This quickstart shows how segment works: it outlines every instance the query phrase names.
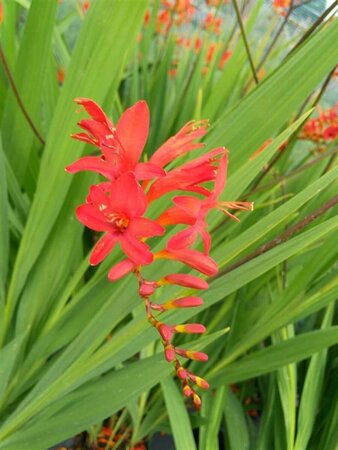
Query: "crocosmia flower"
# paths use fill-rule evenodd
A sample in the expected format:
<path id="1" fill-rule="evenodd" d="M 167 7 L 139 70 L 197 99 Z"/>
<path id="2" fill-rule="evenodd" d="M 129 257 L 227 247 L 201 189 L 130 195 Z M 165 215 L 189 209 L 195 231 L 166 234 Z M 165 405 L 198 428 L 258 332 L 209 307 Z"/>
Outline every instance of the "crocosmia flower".
<path id="1" fill-rule="evenodd" d="M 147 244 L 141 241 L 141 238 L 162 235 L 165 231 L 163 227 L 150 219 L 142 217 L 147 207 L 147 202 L 145 194 L 138 184 L 134 175 L 130 172 L 126 172 L 117 179 L 111 182 L 110 190 L 107 194 L 98 186 L 92 186 L 86 203 L 78 207 L 76 211 L 77 218 L 85 225 L 92 230 L 106 233 L 96 244 L 90 258 L 90 262 L 93 266 L 99 263 L 114 249 L 115 244 L 119 242 L 122 249 L 130 260 L 136 264 L 141 264 L 145 265 L 152 262 L 153 256 Z"/>
<path id="2" fill-rule="evenodd" d="M 76 100 L 89 114 L 90 118 L 81 120 L 78 124 L 85 132 L 74 134 L 73 138 L 95 146 L 100 151 L 98 155 L 86 156 L 68 166 L 66 170 L 71 173 L 87 170 L 100 174 L 104 179 L 97 184 L 91 186 L 85 202 L 76 209 L 76 215 L 80 222 L 95 232 L 103 232 L 90 255 L 90 264 L 97 265 L 119 245 L 126 256 L 109 269 L 108 278 L 111 283 L 131 273 L 137 278 L 139 286 L 138 293 L 144 304 L 149 322 L 159 334 L 164 348 L 164 355 L 167 361 L 172 363 L 181 382 L 183 394 L 191 400 L 198 410 L 201 405 L 201 400 L 193 385 L 208 390 L 208 382 L 185 368 L 181 360 L 207 361 L 206 353 L 176 347 L 173 343 L 175 334 L 200 334 L 206 331 L 204 325 L 197 323 L 167 325 L 157 314 L 168 314 L 171 310 L 179 308 L 201 308 L 204 299 L 195 295 L 183 295 L 160 302 L 154 301 L 153 296 L 159 290 L 165 294 L 166 286 L 173 285 L 203 290 L 208 288 L 208 283 L 198 276 L 184 273 L 171 273 L 156 279 L 146 279 L 143 274 L 143 267 L 152 264 L 160 264 L 163 259 L 182 264 L 202 275 L 213 276 L 218 272 L 217 262 L 210 256 L 212 238 L 207 229 L 207 216 L 210 210 L 221 210 L 237 220 L 227 209 L 251 210 L 253 204 L 246 202 L 227 202 L 218 200 L 225 185 L 228 160 L 227 150 L 221 146 L 187 161 L 180 165 L 174 165 L 179 157 L 202 149 L 204 144 L 197 141 L 207 133 L 207 121 L 192 121 L 183 126 L 179 132 L 167 140 L 152 156 L 149 162 L 140 162 L 142 152 L 145 146 L 149 130 L 149 111 L 146 102 L 140 101 L 125 111 L 116 126 L 93 100 L 81 98 Z M 166 234 L 167 228 L 182 223 L 186 228 L 161 242 L 163 246 L 154 251 L 148 239 Z M 168 208 L 159 210 L 157 221 L 147 217 L 148 206 L 165 195 L 173 202 Z M 204 245 L 203 253 L 194 247 L 200 236 Z"/>
<path id="3" fill-rule="evenodd" d="M 83 106 L 91 117 L 91 119 L 82 120 L 77 124 L 88 133 L 77 133 L 72 135 L 73 138 L 83 141 L 96 146 L 100 149 L 102 155 L 96 156 L 86 156 L 65 168 L 70 173 L 76 173 L 83 170 L 97 172 L 109 179 L 116 179 L 125 172 L 132 171 L 137 179 L 144 180 L 165 175 L 163 169 L 152 163 L 140 163 L 139 160 L 147 139 L 149 130 L 149 111 L 146 102 L 142 101 L 138 102 L 132 107 L 126 110 L 115 127 L 113 123 L 96 103 L 90 99 L 81 98 L 74 100 L 79 104 Z"/>

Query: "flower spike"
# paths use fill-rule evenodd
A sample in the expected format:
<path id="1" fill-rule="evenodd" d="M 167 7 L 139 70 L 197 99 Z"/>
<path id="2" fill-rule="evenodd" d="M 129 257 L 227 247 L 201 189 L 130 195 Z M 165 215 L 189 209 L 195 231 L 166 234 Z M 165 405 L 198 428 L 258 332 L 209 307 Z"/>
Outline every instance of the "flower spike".
<path id="1" fill-rule="evenodd" d="M 214 149 L 169 170 L 163 170 L 169 163 L 174 164 L 179 157 L 204 146 L 199 140 L 205 136 L 208 124 L 205 120 L 188 122 L 178 133 L 170 138 L 155 152 L 148 162 L 140 162 L 142 152 L 146 144 L 149 130 L 149 110 L 145 101 L 139 101 L 125 111 L 115 125 L 96 102 L 90 99 L 78 98 L 75 102 L 84 109 L 90 117 L 79 121 L 78 126 L 84 130 L 71 137 L 94 146 L 99 150 L 99 154 L 82 157 L 65 168 L 70 174 L 85 170 L 99 173 L 105 180 L 91 187 L 84 203 L 77 207 L 76 214 L 79 221 L 94 232 L 103 233 L 94 246 L 89 261 L 95 267 L 119 247 L 126 257 L 117 261 L 109 271 L 108 280 L 114 282 L 129 274 L 133 274 L 138 282 L 138 293 L 144 304 L 149 323 L 159 335 L 163 346 L 165 359 L 174 366 L 177 376 L 182 384 L 183 395 L 192 401 L 196 409 L 201 408 L 201 399 L 194 387 L 208 390 L 209 384 L 205 379 L 191 372 L 181 361 L 208 361 L 208 355 L 203 352 L 175 347 L 176 334 L 202 334 L 206 332 L 205 326 L 199 323 L 167 324 L 162 317 L 168 315 L 172 309 L 202 307 L 203 299 L 190 292 L 184 292 L 162 303 L 156 302 L 154 294 L 161 293 L 168 285 L 194 289 L 208 289 L 208 284 L 204 279 L 189 273 L 171 273 L 154 280 L 143 278 L 143 268 L 153 263 L 160 264 L 162 259 L 176 261 L 207 276 L 215 275 L 218 270 L 217 263 L 210 256 L 212 239 L 207 229 L 207 216 L 210 210 L 220 210 L 236 220 L 239 219 L 227 210 L 252 210 L 252 204 L 248 202 L 234 202 L 219 200 L 226 182 L 228 154 L 224 146 Z M 172 204 L 166 211 L 161 211 L 157 220 L 150 219 L 147 215 L 149 204 L 161 197 L 181 190 L 181 194 L 172 198 Z M 182 223 L 186 227 L 167 239 L 164 247 L 154 253 L 151 239 L 165 234 L 168 227 Z M 203 244 L 203 252 L 196 249 L 195 244 L 200 237 Z M 168 27 L 172 19 L 170 15 L 162 17 Z"/>

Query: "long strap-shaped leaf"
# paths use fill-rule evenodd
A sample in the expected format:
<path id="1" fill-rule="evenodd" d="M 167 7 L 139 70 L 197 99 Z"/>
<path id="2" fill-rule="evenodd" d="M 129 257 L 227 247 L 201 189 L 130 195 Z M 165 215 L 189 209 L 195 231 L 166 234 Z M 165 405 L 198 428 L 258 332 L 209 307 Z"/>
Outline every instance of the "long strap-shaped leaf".
<path id="1" fill-rule="evenodd" d="M 42 89 L 39 89 L 44 80 L 51 50 L 52 35 L 57 7 L 57 0 L 42 1 L 34 0 L 31 4 L 15 67 L 13 73 L 14 80 L 21 99 L 35 127 L 41 129 L 40 111 Z M 35 135 L 18 104 L 13 91 L 9 88 L 3 119 L 3 137 L 4 147 L 10 163 L 21 185 L 24 184 L 24 180 L 31 153 L 37 159 L 36 151 L 39 144 Z"/>
<path id="2" fill-rule="evenodd" d="M 76 128 L 76 117 L 73 99 L 77 97 L 91 97 L 102 104 L 108 92 L 111 92 L 113 81 L 116 89 L 128 53 L 136 41 L 137 32 L 147 5 L 147 0 L 140 0 L 136 2 L 132 0 L 105 0 L 94 2 L 88 13 L 76 45 L 63 90 L 59 98 L 42 160 L 37 189 L 17 258 L 8 295 L 7 319 L 10 317 L 19 294 L 32 267 L 44 245 L 59 213 L 73 178 L 65 173 L 64 167 L 79 156 L 83 150 L 84 146 L 73 143 L 69 136 Z"/>
<path id="3" fill-rule="evenodd" d="M 96 380 L 55 403 L 50 410 L 37 419 L 33 426 L 29 425 L 0 444 L 0 449 L 7 450 L 31 450 L 33 442 L 35 450 L 41 450 L 61 439 L 68 437 L 105 418 L 122 408 L 134 397 L 149 389 L 167 376 L 171 369 L 161 357 L 158 355 L 130 365 L 123 369 Z M 302 360 L 338 342 L 337 326 L 326 329 L 307 333 L 255 353 L 234 364 L 232 370 L 220 376 L 219 381 L 223 384 L 238 381 L 269 372 L 292 362 Z M 48 433 L 42 432 L 48 428 Z"/>

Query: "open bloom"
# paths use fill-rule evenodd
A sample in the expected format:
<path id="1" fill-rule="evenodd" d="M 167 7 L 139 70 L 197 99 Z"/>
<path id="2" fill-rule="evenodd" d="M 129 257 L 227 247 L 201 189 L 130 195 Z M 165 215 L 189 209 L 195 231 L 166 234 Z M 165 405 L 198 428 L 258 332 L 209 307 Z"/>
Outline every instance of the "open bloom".
<path id="1" fill-rule="evenodd" d="M 149 111 L 146 101 L 140 101 L 124 112 L 117 124 L 116 127 L 99 106 L 92 100 L 83 98 L 79 98 L 74 101 L 83 106 L 91 117 L 91 119 L 82 120 L 77 124 L 88 133 L 78 133 L 71 136 L 74 138 L 89 143 L 98 147 L 101 151 L 101 156 L 85 156 L 65 168 L 70 173 L 76 173 L 84 170 L 97 172 L 109 179 L 116 179 L 125 172 L 132 171 L 137 179 L 142 180 L 150 179 L 163 176 L 165 173 L 162 168 L 152 163 L 140 163 L 139 160 L 147 139 L 149 130 Z"/>
<path id="2" fill-rule="evenodd" d="M 211 151 L 200 157 L 194 159 L 173 170 L 169 171 L 165 177 L 156 180 L 151 186 L 147 195 L 149 201 L 152 201 L 169 192 L 176 190 L 181 190 L 198 193 L 206 196 L 210 196 L 210 191 L 201 184 L 214 180 L 216 175 L 216 168 L 215 166 L 218 161 L 217 157 L 226 151 L 224 147 L 220 147 Z"/>
<path id="3" fill-rule="evenodd" d="M 307 121 L 304 126 L 300 134 L 300 138 L 303 139 L 308 140 L 319 143 L 324 143 L 332 141 L 338 137 L 338 104 L 335 104 L 334 106 L 326 110 L 321 112 L 318 117 L 312 118 Z"/>
<path id="4" fill-rule="evenodd" d="M 111 188 L 108 194 L 103 191 L 99 186 L 92 186 L 86 204 L 80 205 L 76 211 L 77 218 L 85 225 L 89 228 L 96 231 L 106 231 L 104 235 L 96 244 L 90 258 L 90 263 L 93 265 L 100 263 L 113 249 L 117 242 L 119 242 L 123 251 L 134 264 L 141 264 L 145 265 L 152 262 L 153 256 L 149 249 L 148 245 L 140 240 L 140 238 L 162 235 L 165 232 L 163 227 L 150 219 L 142 217 L 146 210 L 147 206 L 147 200 L 145 195 L 141 188 L 138 184 L 135 177 L 130 171 L 120 176 L 118 179 L 111 182 Z"/>
<path id="5" fill-rule="evenodd" d="M 197 121 L 193 120 L 187 123 L 173 136 L 168 139 L 162 146 L 157 149 L 150 159 L 150 162 L 160 167 L 163 167 L 178 157 L 183 155 L 193 150 L 203 147 L 206 144 L 193 142 L 197 139 L 199 139 L 205 135 L 207 131 L 208 121 L 206 120 Z"/>
<path id="6" fill-rule="evenodd" d="M 224 189 L 226 178 L 228 159 L 226 152 L 220 161 L 217 173 L 214 189 L 210 195 L 203 199 L 190 196 L 178 196 L 173 199 L 175 206 L 169 209 L 160 216 L 158 220 L 162 225 L 177 224 L 187 224 L 189 227 L 179 232 L 170 239 L 167 246 L 168 250 L 177 250 L 187 248 L 194 244 L 199 234 L 203 241 L 205 255 L 209 254 L 211 243 L 211 237 L 207 230 L 206 216 L 211 209 L 218 209 L 225 213 L 235 220 L 239 220 L 235 216 L 228 211 L 228 208 L 246 210 L 252 210 L 252 203 L 248 202 L 229 202 L 219 201 L 218 198 Z"/>

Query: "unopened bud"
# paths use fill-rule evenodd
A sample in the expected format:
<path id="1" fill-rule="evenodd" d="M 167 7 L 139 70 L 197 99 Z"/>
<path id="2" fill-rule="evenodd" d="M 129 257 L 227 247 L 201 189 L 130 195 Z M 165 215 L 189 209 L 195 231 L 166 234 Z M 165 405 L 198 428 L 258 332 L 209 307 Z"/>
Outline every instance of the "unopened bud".
<path id="1" fill-rule="evenodd" d="M 206 328 L 201 324 L 184 324 L 182 325 L 177 325 L 173 327 L 174 331 L 181 333 L 192 334 L 201 334 L 205 332 L 206 330 Z"/>
<path id="2" fill-rule="evenodd" d="M 179 348 L 175 348 L 175 352 L 179 355 L 185 358 L 198 361 L 206 361 L 208 360 L 208 356 L 206 353 L 202 352 L 193 351 L 181 349 Z"/>
<path id="3" fill-rule="evenodd" d="M 164 348 L 165 357 L 168 362 L 172 362 L 175 358 L 175 352 L 174 348 L 170 343 L 168 346 L 167 344 Z"/>

